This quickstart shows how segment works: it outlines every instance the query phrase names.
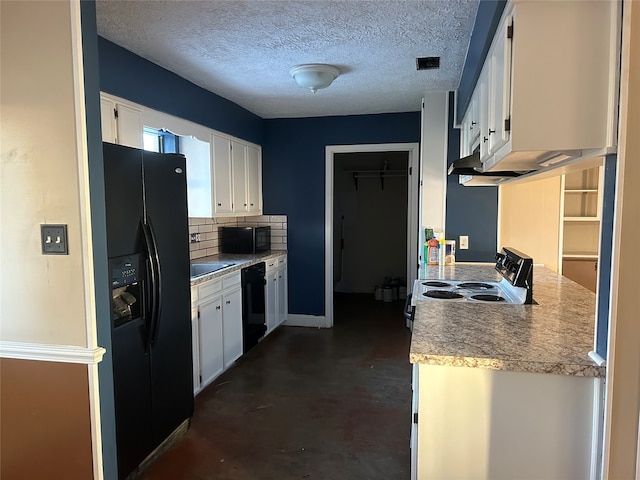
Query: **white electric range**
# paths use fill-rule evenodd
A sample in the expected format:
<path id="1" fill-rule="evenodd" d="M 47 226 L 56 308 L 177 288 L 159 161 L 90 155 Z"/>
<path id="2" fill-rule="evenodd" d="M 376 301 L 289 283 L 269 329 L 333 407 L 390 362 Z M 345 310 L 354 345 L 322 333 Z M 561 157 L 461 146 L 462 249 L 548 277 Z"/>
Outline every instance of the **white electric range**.
<path id="1" fill-rule="evenodd" d="M 444 279 L 428 279 L 418 280 L 414 282 L 412 293 L 408 296 L 405 306 L 405 318 L 412 323 L 416 305 L 421 302 L 466 302 L 500 304 L 533 304 L 533 259 L 511 247 L 506 247 L 495 256 L 496 261 L 495 269 L 502 277 L 500 281 L 460 281 Z"/>

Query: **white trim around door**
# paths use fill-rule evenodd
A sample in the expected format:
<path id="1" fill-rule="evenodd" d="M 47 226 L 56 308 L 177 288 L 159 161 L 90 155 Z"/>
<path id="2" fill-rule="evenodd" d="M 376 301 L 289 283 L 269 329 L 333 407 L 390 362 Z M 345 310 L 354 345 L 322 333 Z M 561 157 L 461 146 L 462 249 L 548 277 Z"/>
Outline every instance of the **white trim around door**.
<path id="1" fill-rule="evenodd" d="M 328 328 L 333 326 L 333 286 L 334 282 L 333 269 L 333 215 L 334 175 L 334 154 L 339 153 L 394 152 L 408 152 L 408 194 L 409 201 L 407 215 L 407 280 L 417 278 L 418 260 L 418 253 L 415 247 L 418 236 L 419 210 L 419 143 L 391 143 L 389 144 L 332 145 L 326 146 L 325 153 L 326 164 L 325 185 L 325 324 Z"/>

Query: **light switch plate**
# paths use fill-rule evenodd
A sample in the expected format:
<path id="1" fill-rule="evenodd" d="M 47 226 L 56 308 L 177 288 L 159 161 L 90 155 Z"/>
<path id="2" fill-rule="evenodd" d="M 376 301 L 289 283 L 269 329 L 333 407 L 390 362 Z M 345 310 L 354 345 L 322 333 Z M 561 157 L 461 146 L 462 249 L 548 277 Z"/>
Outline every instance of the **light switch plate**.
<path id="1" fill-rule="evenodd" d="M 467 249 L 469 248 L 468 244 L 469 238 L 468 236 L 460 236 L 459 239 L 459 247 L 462 251 L 462 249 Z"/>
<path id="2" fill-rule="evenodd" d="M 45 224 L 41 224 L 41 233 L 42 253 L 46 255 L 68 255 L 67 225 L 57 224 L 59 225 Z"/>

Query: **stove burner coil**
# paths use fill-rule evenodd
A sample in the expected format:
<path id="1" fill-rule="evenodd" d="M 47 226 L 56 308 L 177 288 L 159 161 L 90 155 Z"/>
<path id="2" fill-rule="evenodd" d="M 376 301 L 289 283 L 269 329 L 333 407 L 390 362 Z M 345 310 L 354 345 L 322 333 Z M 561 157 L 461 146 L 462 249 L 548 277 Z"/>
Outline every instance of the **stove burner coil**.
<path id="1" fill-rule="evenodd" d="M 465 288 L 475 290 L 489 290 L 497 288 L 492 285 L 486 283 L 476 282 L 464 282 L 457 285 L 457 288 Z"/>
<path id="2" fill-rule="evenodd" d="M 448 287 L 451 285 L 450 284 L 445 282 L 439 281 L 428 281 L 421 283 L 425 286 L 432 287 Z"/>
<path id="3" fill-rule="evenodd" d="M 455 299 L 462 298 L 463 296 L 454 292 L 446 290 L 431 290 L 424 293 L 423 295 L 427 297 L 433 298 L 444 299 Z"/>
<path id="4" fill-rule="evenodd" d="M 472 295 L 471 298 L 475 300 L 494 302 L 505 301 L 505 298 L 497 295 L 481 294 L 477 294 L 479 295 Z"/>

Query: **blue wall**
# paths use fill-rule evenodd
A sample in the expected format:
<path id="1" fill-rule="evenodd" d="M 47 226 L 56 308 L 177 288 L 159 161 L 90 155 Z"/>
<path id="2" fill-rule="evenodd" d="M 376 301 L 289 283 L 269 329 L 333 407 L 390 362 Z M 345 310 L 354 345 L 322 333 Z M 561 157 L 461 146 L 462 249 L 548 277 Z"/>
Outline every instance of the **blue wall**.
<path id="1" fill-rule="evenodd" d="M 462 250 L 456 247 L 456 261 L 468 261 L 489 262 L 494 261 L 497 248 L 498 187 L 490 186 L 467 187 L 460 185 L 458 175 L 447 176 L 446 221 L 445 231 L 447 239 L 457 240 L 461 234 L 469 236 L 469 250 Z M 453 115 L 454 103 L 453 94 L 450 94 L 449 113 L 448 166 L 459 157 L 460 147 L 460 130 L 453 127 Z"/>
<path id="2" fill-rule="evenodd" d="M 105 206 L 101 126 L 100 121 L 99 76 L 97 34 L 95 3 L 91 1 L 81 1 L 82 40 L 87 137 L 89 181 L 89 191 L 91 206 L 92 253 L 93 257 L 96 310 L 97 343 L 106 350 L 102 360 L 98 365 L 98 376 L 100 399 L 100 414 L 102 446 L 102 466 L 105 479 L 117 479 L 117 455 L 115 443 L 115 416 L 111 346 L 110 291 L 107 255 Z"/>
<path id="3" fill-rule="evenodd" d="M 325 146 L 330 145 L 397 143 L 411 143 L 420 141 L 420 112 L 392 114 L 265 120 L 265 141 L 263 145 L 263 196 L 265 214 L 288 214 L 288 249 L 289 311 L 293 314 L 324 315 L 325 180 Z"/>
<path id="4" fill-rule="evenodd" d="M 257 144 L 263 144 L 263 122 L 261 118 L 236 104 L 215 94 L 201 88 L 179 76 L 99 36 L 98 42 L 100 73 L 100 90 L 159 111 L 176 116 Z"/>
<path id="5" fill-rule="evenodd" d="M 607 359 L 611 279 L 613 244 L 614 216 L 615 210 L 617 157 L 615 154 L 605 156 L 604 167 L 603 196 L 599 261 L 597 311 L 596 352 L 603 358 Z"/>

